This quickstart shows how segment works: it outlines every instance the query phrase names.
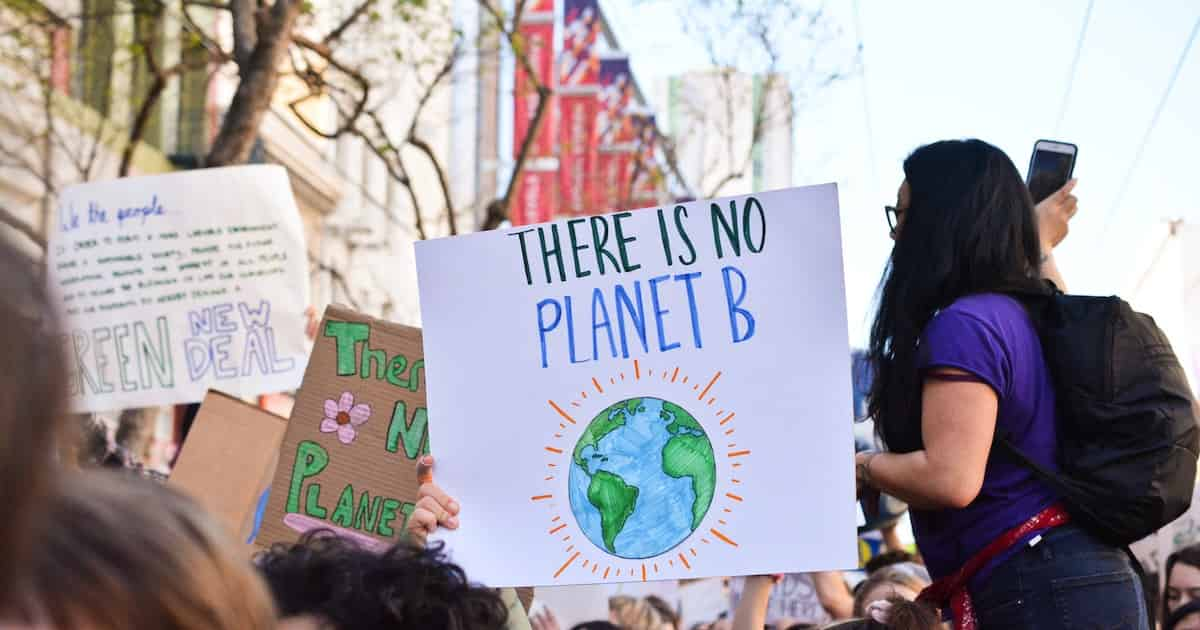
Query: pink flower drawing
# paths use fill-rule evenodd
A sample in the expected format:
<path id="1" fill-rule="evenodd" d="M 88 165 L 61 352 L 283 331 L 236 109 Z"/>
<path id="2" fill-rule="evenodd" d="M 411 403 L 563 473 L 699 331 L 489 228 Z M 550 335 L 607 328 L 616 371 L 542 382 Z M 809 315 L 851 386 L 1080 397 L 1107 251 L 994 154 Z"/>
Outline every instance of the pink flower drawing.
<path id="1" fill-rule="evenodd" d="M 346 390 L 341 396 L 339 400 L 325 399 L 324 404 L 324 417 L 319 427 L 320 431 L 324 433 L 336 433 L 340 441 L 344 444 L 350 444 L 355 440 L 357 433 L 357 428 L 367 422 L 371 414 L 371 408 L 367 403 L 354 404 L 354 395 Z"/>

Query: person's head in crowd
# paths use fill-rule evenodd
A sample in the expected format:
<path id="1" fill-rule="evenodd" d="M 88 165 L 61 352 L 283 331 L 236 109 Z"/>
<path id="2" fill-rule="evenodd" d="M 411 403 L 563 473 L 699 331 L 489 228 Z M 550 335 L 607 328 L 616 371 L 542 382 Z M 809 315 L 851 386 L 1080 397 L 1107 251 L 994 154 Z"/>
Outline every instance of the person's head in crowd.
<path id="1" fill-rule="evenodd" d="M 1163 626 L 1163 630 L 1200 630 L 1200 600 L 1194 600 L 1176 609 L 1164 619 Z"/>
<path id="2" fill-rule="evenodd" d="M 1164 574 L 1165 580 L 1165 587 L 1163 601 L 1163 620 L 1168 619 L 1172 613 L 1194 601 L 1200 601 L 1200 545 L 1193 545 L 1177 551 L 1169 556 L 1166 562 Z"/>
<path id="3" fill-rule="evenodd" d="M 307 627 L 335 630 L 422 629 L 490 630 L 504 628 L 509 610 L 495 590 L 471 584 L 461 568 L 447 561 L 439 545 L 426 548 L 400 544 L 381 554 L 367 550 L 326 530 L 319 530 L 307 534 L 296 544 L 278 544 L 257 556 L 256 562 L 272 593 L 282 618 L 295 622 L 302 619 L 309 622 Z"/>
<path id="4" fill-rule="evenodd" d="M 939 630 L 943 627 L 939 618 L 935 611 L 925 604 L 897 597 L 875 603 L 859 618 L 826 626 L 826 630 Z"/>
<path id="5" fill-rule="evenodd" d="M 905 178 L 899 189 L 896 207 L 887 209 L 895 243 L 881 283 L 876 318 L 872 328 L 869 354 L 875 373 L 867 407 L 880 436 L 891 452 L 912 452 L 922 447 L 920 422 L 921 384 L 917 360 L 917 341 L 933 314 L 965 295 L 1006 290 L 1040 290 L 1043 285 L 1037 278 L 1042 251 L 1033 201 L 1017 169 L 1004 152 L 980 140 L 941 141 L 918 148 L 903 163 Z"/>
<path id="6" fill-rule="evenodd" d="M 622 595 L 609 598 L 609 621 L 625 630 L 674 630 L 671 622 L 663 617 L 656 607 L 646 600 Z"/>
<path id="7" fill-rule="evenodd" d="M 918 557 L 908 551 L 900 550 L 895 551 L 886 551 L 873 557 L 863 566 L 868 576 L 880 570 L 889 566 L 905 563 L 912 563 L 919 564 Z"/>
<path id="8" fill-rule="evenodd" d="M 893 566 L 881 569 L 871 575 L 859 585 L 854 601 L 853 613 L 855 617 L 865 617 L 869 606 L 875 602 L 892 600 L 897 598 L 909 601 L 915 600 L 920 593 L 930 582 L 915 575 L 911 572 Z"/>
<path id="9" fill-rule="evenodd" d="M 265 584 L 253 569 L 246 552 L 228 538 L 222 526 L 188 498 L 169 487 L 123 471 L 90 471 L 62 476 L 47 502 L 49 526 L 40 529 L 33 541 L 30 568 L 22 585 L 21 621 L 42 628 L 102 630 L 149 628 L 164 630 L 263 630 L 275 627 L 275 611 Z"/>
<path id="10" fill-rule="evenodd" d="M 21 251 L 9 238 L 0 233 L 0 375 L 0 461 L 0 503 L 7 513 L 0 523 L 0 611 L 6 611 L 13 603 L 15 583 L 29 559 L 30 539 L 39 526 L 47 491 L 52 482 L 56 446 L 66 409 L 67 390 L 66 371 L 55 307 L 45 289 L 45 282 L 33 259 Z"/>
<path id="11" fill-rule="evenodd" d="M 655 595 L 647 595 L 645 598 L 646 602 L 655 609 L 664 620 L 675 630 L 680 630 L 681 618 L 675 609 L 663 599 Z"/>

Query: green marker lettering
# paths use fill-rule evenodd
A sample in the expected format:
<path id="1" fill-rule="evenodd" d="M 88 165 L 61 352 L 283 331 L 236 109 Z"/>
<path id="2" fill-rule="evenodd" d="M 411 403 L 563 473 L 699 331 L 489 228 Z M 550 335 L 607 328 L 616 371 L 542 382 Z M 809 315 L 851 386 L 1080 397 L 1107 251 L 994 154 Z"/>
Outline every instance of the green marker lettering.
<path id="1" fill-rule="evenodd" d="M 358 504 L 354 521 L 354 528 L 370 533 L 374 531 L 381 509 L 381 496 L 370 497 L 367 491 L 363 491 Z"/>
<path id="2" fill-rule="evenodd" d="M 407 360 L 405 356 L 398 354 L 393 356 L 388 364 L 386 375 L 386 380 L 394 386 L 403 387 L 407 386 L 407 380 L 400 378 L 407 366 Z"/>
<path id="3" fill-rule="evenodd" d="M 335 338 L 336 342 L 337 364 L 337 375 L 342 376 L 354 375 L 356 371 L 356 360 L 355 348 L 358 343 L 367 341 L 370 334 L 369 324 L 352 322 L 328 321 L 324 336 Z"/>
<path id="4" fill-rule="evenodd" d="M 385 537 L 391 537 L 395 533 L 391 526 L 395 519 L 397 510 L 401 505 L 400 501 L 389 498 L 384 500 L 376 533 Z"/>
<path id="5" fill-rule="evenodd" d="M 300 442 L 297 448 L 297 452 L 290 481 L 286 509 L 287 513 L 299 513 L 301 490 L 304 480 L 321 473 L 328 464 L 329 460 L 327 451 L 315 442 L 306 440 Z"/>
<path id="6" fill-rule="evenodd" d="M 415 510 L 415 504 L 410 502 L 406 502 L 401 505 L 400 510 L 403 516 L 403 521 L 401 525 L 402 529 L 406 528 L 407 522 Z"/>
<path id="7" fill-rule="evenodd" d="M 427 408 L 419 407 L 414 410 L 411 420 L 407 419 L 407 406 L 405 401 L 397 401 L 394 407 L 392 418 L 388 430 L 385 448 L 390 453 L 397 453 L 400 445 L 403 441 L 405 456 L 412 461 L 420 454 L 428 454 L 429 450 L 427 438 Z"/>
<path id="8" fill-rule="evenodd" d="M 317 518 L 325 519 L 327 512 L 319 503 L 321 488 L 320 484 L 314 483 L 307 488 L 305 507 L 304 512 L 308 515 Z"/>
<path id="9" fill-rule="evenodd" d="M 373 377 L 377 379 L 384 377 L 384 367 L 388 360 L 386 352 L 380 349 L 372 349 L 364 345 L 362 353 L 360 372 L 361 378 L 365 380 Z"/>
<path id="10" fill-rule="evenodd" d="M 330 520 L 334 523 L 342 527 L 349 528 L 353 526 L 355 495 L 352 485 L 347 484 L 344 488 L 340 495 L 337 506 Z"/>

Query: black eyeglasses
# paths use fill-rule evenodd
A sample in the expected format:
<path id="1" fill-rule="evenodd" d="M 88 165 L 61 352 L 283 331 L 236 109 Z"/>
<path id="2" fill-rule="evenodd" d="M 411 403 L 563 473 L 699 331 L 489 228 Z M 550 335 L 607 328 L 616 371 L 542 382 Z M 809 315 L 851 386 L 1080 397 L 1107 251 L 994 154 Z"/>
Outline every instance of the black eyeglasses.
<path id="1" fill-rule="evenodd" d="M 895 236 L 895 234 L 900 222 L 900 218 L 903 213 L 904 212 L 893 206 L 887 205 L 884 208 L 891 234 Z"/>

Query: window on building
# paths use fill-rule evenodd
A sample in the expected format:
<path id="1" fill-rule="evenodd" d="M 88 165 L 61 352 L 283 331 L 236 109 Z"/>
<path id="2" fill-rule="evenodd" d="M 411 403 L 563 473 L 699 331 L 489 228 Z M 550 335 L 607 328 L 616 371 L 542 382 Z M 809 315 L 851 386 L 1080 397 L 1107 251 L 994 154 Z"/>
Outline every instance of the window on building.
<path id="1" fill-rule="evenodd" d="M 116 7 L 115 0 L 83 0 L 83 18 L 81 22 L 77 59 L 78 73 L 76 77 L 75 94 L 78 99 L 104 116 L 109 114 L 112 94 L 113 56 L 116 44 L 114 18 Z"/>
<path id="2" fill-rule="evenodd" d="M 190 69 L 183 72 L 179 79 L 179 100 L 177 134 L 177 152 L 190 159 L 197 159 L 207 151 L 209 130 L 207 104 L 209 78 L 206 62 L 208 53 L 199 40 L 185 30 L 181 34 L 182 43 L 181 56 L 182 60 Z"/>
<path id="3" fill-rule="evenodd" d="M 155 78 L 146 57 L 147 52 L 152 55 L 157 65 L 161 68 L 164 50 L 164 29 L 161 3 L 154 0 L 134 0 L 132 5 L 134 17 L 133 72 L 131 78 L 131 92 L 134 101 L 131 105 L 131 116 L 136 117 L 145 99 L 148 95 Z M 163 147 L 162 120 L 162 95 L 152 109 L 144 127 L 141 141 L 159 148 Z"/>

